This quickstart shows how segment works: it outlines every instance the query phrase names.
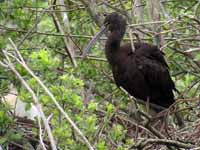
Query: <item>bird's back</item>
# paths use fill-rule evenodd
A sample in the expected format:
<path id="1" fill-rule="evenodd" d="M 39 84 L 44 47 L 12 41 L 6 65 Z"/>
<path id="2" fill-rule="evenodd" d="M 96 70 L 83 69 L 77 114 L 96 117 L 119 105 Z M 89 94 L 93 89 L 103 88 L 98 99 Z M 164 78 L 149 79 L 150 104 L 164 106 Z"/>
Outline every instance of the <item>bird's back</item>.
<path id="1" fill-rule="evenodd" d="M 115 63 L 111 64 L 114 78 L 118 86 L 122 86 L 125 89 L 132 95 L 137 98 L 147 101 L 147 97 L 149 97 L 150 102 L 167 108 L 174 103 L 174 99 L 173 90 L 175 87 L 173 82 L 169 74 L 168 67 L 162 52 L 155 46 L 145 43 L 135 43 L 135 52 L 132 52 L 131 44 L 126 44 L 121 47 L 113 56 L 116 58 Z"/>

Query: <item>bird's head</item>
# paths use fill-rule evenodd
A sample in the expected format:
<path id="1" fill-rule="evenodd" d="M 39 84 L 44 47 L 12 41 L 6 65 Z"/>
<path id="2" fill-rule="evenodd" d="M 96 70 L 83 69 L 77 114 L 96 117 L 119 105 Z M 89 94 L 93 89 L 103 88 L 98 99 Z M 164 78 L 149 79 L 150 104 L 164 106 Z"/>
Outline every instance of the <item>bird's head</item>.
<path id="1" fill-rule="evenodd" d="M 107 30 L 108 37 L 110 33 L 117 31 L 118 34 L 119 32 L 119 38 L 122 38 L 125 32 L 126 26 L 126 21 L 124 17 L 115 12 L 114 12 L 112 13 L 111 13 L 107 15 L 105 15 L 104 23 L 101 28 L 100 31 L 96 34 L 95 35 L 86 47 L 83 52 L 83 57 L 85 57 L 87 53 L 91 48 L 100 36 Z"/>
<path id="2" fill-rule="evenodd" d="M 124 34 L 126 26 L 126 22 L 125 18 L 121 15 L 120 15 L 116 12 L 112 12 L 114 13 L 111 13 L 107 15 L 106 16 L 104 22 L 104 26 L 106 26 L 106 29 L 111 32 L 118 30 L 119 31 L 123 34 Z"/>

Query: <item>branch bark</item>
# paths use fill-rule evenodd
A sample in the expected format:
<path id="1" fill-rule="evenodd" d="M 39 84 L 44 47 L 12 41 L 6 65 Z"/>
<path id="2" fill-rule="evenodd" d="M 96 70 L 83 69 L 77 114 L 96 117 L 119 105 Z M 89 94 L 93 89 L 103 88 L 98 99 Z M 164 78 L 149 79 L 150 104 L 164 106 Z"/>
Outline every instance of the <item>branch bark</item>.
<path id="1" fill-rule="evenodd" d="M 81 0 L 82 4 L 86 7 L 88 12 L 97 25 L 100 27 L 103 25 L 103 17 L 98 13 L 97 8 L 98 8 L 95 0 Z"/>
<path id="2" fill-rule="evenodd" d="M 157 0 L 148 0 L 147 3 L 149 15 L 149 18 L 153 21 L 160 21 L 160 10 L 159 1 Z M 161 32 L 161 28 L 154 24 L 152 25 L 152 29 L 156 34 L 154 38 L 154 42 L 159 48 L 161 44 L 162 46 L 163 44 L 162 38 L 160 32 Z"/>
<path id="3" fill-rule="evenodd" d="M 147 144 L 156 144 L 168 146 L 173 146 L 177 148 L 184 148 L 189 149 L 195 147 L 192 145 L 183 143 L 178 141 L 165 139 L 142 139 L 140 140 L 142 141 L 137 144 L 131 147 L 130 149 L 136 148 L 140 148 L 140 149 L 144 148 Z"/>
<path id="4" fill-rule="evenodd" d="M 77 64 L 75 58 L 75 51 L 72 45 L 72 42 L 70 38 L 68 37 L 70 37 L 69 33 L 71 32 L 67 32 L 67 33 L 69 36 L 67 37 L 63 37 L 64 42 L 66 51 L 69 56 L 69 57 L 71 61 L 75 68 L 76 66 L 77 68 Z M 56 27 L 58 31 L 62 34 L 65 34 L 65 32 L 60 22 L 56 13 L 54 12 L 52 12 L 52 16 Z M 66 19 L 64 21 L 65 27 L 67 27 L 67 30 L 70 31 L 69 24 L 69 22 L 68 17 L 66 13 L 63 13 L 63 17 L 65 17 L 62 19 Z M 56 8 L 54 6 L 50 6 L 51 11 L 52 10 Z M 64 10 L 63 6 L 60 8 Z M 55 0 L 54 3 L 56 3 Z M 64 3 L 62 0 L 61 3 L 63 2 Z"/>
<path id="5" fill-rule="evenodd" d="M 133 4 L 132 5 L 132 13 L 135 19 L 135 21 L 138 25 L 138 23 L 142 23 L 144 18 L 143 16 L 144 14 L 144 9 L 142 5 L 142 1 L 140 0 L 134 0 Z M 138 34 L 140 38 L 143 37 L 144 37 L 142 33 L 140 32 L 138 32 Z"/>

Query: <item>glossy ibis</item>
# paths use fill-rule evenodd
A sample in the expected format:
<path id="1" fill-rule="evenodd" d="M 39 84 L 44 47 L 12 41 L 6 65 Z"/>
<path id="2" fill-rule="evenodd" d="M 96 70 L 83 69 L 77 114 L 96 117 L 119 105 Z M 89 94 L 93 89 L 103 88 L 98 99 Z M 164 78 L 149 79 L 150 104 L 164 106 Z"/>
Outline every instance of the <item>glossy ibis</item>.
<path id="1" fill-rule="evenodd" d="M 117 86 L 122 87 L 131 95 L 138 99 L 145 101 L 149 101 L 151 103 L 161 107 L 153 108 L 158 112 L 164 109 L 162 108 L 167 108 L 175 102 L 174 97 L 173 91 L 176 90 L 175 85 L 170 76 L 169 72 L 169 68 L 164 58 L 164 53 L 156 46 L 151 44 L 138 42 L 139 43 L 134 43 L 134 50 L 132 50 L 131 42 L 123 45 L 122 46 L 121 42 L 126 30 L 126 21 L 124 17 L 115 12 L 106 16 L 104 23 L 105 28 L 108 30 L 107 34 L 108 38 L 105 45 L 105 51 L 106 57 L 112 69 L 113 76 Z M 90 43 L 87 48 L 91 47 Z M 94 37 L 97 38 L 97 36 Z"/>

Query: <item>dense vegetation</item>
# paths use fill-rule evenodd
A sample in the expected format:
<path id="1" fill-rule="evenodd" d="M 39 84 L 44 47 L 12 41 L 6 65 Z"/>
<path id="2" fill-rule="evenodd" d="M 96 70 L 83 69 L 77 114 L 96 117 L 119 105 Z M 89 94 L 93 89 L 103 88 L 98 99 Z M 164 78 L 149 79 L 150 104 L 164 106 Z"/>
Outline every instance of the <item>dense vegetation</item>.
<path id="1" fill-rule="evenodd" d="M 199 95 L 200 91 L 200 52 L 200 2 L 196 0 L 185 1 L 177 0 L 135 0 L 131 1 L 121 0 L 98 1 L 94 0 L 54 0 L 48 2 L 44 0 L 0 0 L 0 94 L 1 98 L 0 107 L 0 149 L 23 149 L 34 149 L 31 144 L 39 149 L 60 149 L 81 150 L 90 149 L 107 150 L 148 149 L 173 149 L 179 147 L 184 149 L 200 147 L 199 135 L 200 119 Z M 180 110 L 185 122 L 185 126 L 182 130 L 174 123 L 172 118 L 174 110 L 169 110 L 165 118 L 169 114 L 167 126 L 163 127 L 149 115 L 144 115 L 142 121 L 135 120 L 133 116 L 133 100 L 125 93 L 116 87 L 112 78 L 112 74 L 104 55 L 104 45 L 106 37 L 104 36 L 98 41 L 88 54 L 86 58 L 82 58 L 83 51 L 93 35 L 98 31 L 105 13 L 116 11 L 127 16 L 129 27 L 124 42 L 130 41 L 132 35 L 134 41 L 139 40 L 133 35 L 137 34 L 142 41 L 157 44 L 163 51 L 169 64 L 170 72 L 179 92 L 176 96 Z M 3 97 L 8 94 L 13 87 L 17 89 L 18 98 L 25 103 L 28 111 L 34 104 L 39 111 L 44 112 L 44 117 L 37 118 L 33 121 L 23 117 L 16 116 L 10 105 L 3 102 Z M 140 105 L 140 113 L 143 112 L 144 105 Z M 165 139 L 165 143 L 154 139 Z M 54 139 L 50 138 L 52 133 Z"/>

